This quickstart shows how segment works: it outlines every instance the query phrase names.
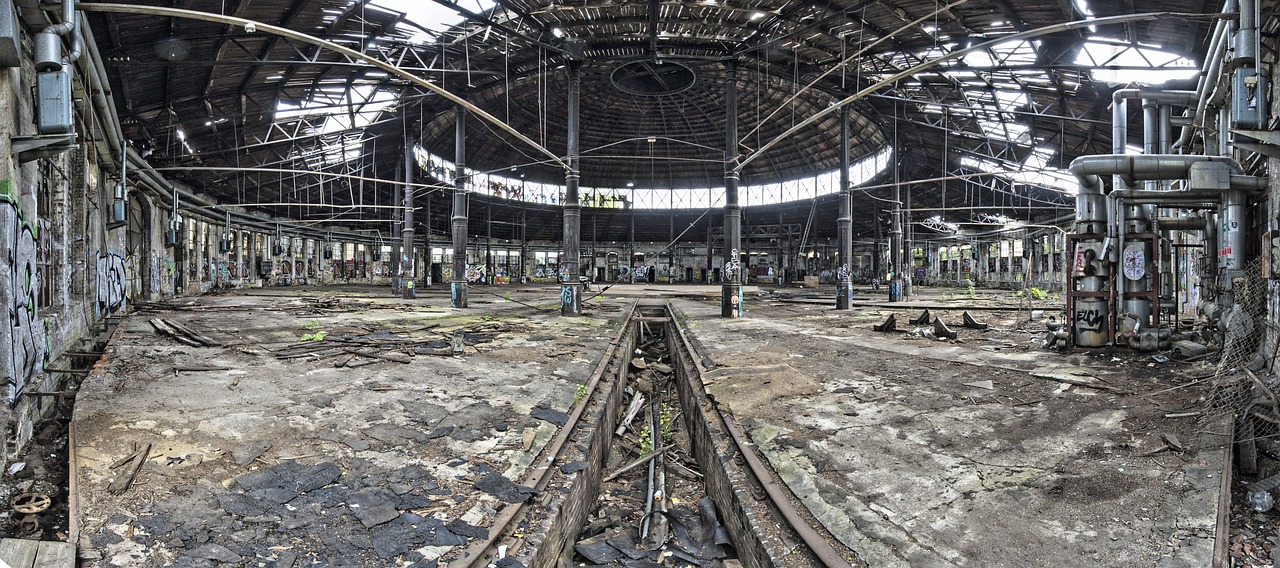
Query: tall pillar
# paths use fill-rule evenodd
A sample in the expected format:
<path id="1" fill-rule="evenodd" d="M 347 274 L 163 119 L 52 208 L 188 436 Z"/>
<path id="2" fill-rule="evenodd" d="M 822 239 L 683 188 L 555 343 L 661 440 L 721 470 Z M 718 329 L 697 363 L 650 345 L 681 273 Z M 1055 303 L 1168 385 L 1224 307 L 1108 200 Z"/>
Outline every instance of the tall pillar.
<path id="1" fill-rule="evenodd" d="M 838 262 L 836 274 L 836 310 L 849 310 L 852 296 L 851 268 L 852 252 L 852 196 L 849 173 L 850 165 L 850 115 L 849 104 L 841 108 L 840 119 L 841 123 L 840 142 L 840 187 L 838 227 Z"/>
<path id="2" fill-rule="evenodd" d="M 567 68 L 569 77 L 566 128 L 567 126 L 567 151 L 566 192 L 562 203 L 563 211 L 563 245 L 562 272 L 564 279 L 561 284 L 561 316 L 581 316 L 582 286 L 580 279 L 580 240 L 581 206 L 579 202 L 579 129 L 580 61 L 570 61 Z"/>
<path id="3" fill-rule="evenodd" d="M 451 308 L 466 308 L 468 304 L 468 285 L 466 276 L 467 264 L 467 242 L 468 222 L 466 178 L 464 165 L 466 149 L 465 144 L 466 110 L 460 105 L 456 105 L 455 140 L 455 184 L 452 208 L 452 246 L 453 250 L 452 273 L 450 281 L 451 291 Z"/>
<path id="4" fill-rule="evenodd" d="M 402 233 L 403 239 L 400 267 L 401 284 L 404 298 L 415 298 L 415 263 L 416 259 L 415 248 L 414 207 L 413 175 L 415 159 L 413 145 L 406 134 L 405 140 L 403 204 L 404 208 Z"/>
<path id="5" fill-rule="evenodd" d="M 894 302 L 902 300 L 903 273 L 903 242 L 901 188 L 900 184 L 895 183 L 892 192 L 893 207 L 890 220 L 889 240 L 890 244 L 890 269 L 892 273 L 889 283 L 889 301 Z M 895 162 L 894 167 L 900 167 Z"/>
<path id="6" fill-rule="evenodd" d="M 724 214 L 724 254 L 721 304 L 723 317 L 734 318 L 742 316 L 742 273 L 739 254 L 741 246 L 741 210 L 738 197 L 739 173 L 734 169 L 738 160 L 737 95 L 737 83 L 736 61 L 727 63 L 725 91 L 726 124 L 725 173 L 726 203 Z"/>

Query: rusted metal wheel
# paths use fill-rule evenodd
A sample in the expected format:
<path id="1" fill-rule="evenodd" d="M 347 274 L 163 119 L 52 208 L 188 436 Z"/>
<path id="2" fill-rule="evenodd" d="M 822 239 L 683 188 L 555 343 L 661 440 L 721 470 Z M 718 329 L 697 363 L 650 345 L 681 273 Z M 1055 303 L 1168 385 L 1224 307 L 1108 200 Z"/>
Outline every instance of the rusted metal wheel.
<path id="1" fill-rule="evenodd" d="M 51 504 L 51 498 L 45 494 L 35 493 L 22 493 L 11 499 L 11 508 L 16 512 L 29 515 L 43 512 L 49 508 Z"/>

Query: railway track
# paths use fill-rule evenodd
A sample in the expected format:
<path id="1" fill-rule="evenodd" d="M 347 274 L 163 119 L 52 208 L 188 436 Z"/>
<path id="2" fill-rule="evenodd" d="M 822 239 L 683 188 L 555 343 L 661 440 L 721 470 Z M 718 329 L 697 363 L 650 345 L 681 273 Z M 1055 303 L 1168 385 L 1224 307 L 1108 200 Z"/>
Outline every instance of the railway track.
<path id="1" fill-rule="evenodd" d="M 701 383 L 702 361 L 668 303 L 642 300 L 628 308 L 620 333 L 609 345 L 557 435 L 519 482 L 537 492 L 528 502 L 511 504 L 498 511 L 488 537 L 449 562 L 449 566 L 526 566 L 537 568 L 572 565 L 603 566 L 656 565 L 775 567 L 792 566 L 852 567 L 857 562 L 849 550 L 831 545 L 834 540 L 820 527 L 815 527 L 756 452 L 743 431 L 707 397 Z"/>

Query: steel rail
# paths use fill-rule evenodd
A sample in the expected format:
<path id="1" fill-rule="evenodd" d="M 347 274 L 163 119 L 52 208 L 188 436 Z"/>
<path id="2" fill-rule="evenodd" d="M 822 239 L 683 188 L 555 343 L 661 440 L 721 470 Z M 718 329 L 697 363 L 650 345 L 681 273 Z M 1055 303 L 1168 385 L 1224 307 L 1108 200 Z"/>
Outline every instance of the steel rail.
<path id="1" fill-rule="evenodd" d="M 630 336 L 637 311 L 634 301 L 623 319 L 623 323 L 617 335 L 609 344 L 596 368 L 587 382 L 577 404 L 569 414 L 565 425 L 560 428 L 556 436 L 538 456 L 539 460 L 531 464 L 529 472 L 523 477 L 523 484 L 540 492 L 544 489 L 551 478 L 550 473 L 554 470 L 551 466 L 564 447 L 594 396 L 596 389 L 605 373 L 615 361 L 620 345 Z M 501 537 L 506 536 L 508 526 L 516 519 L 526 502 L 508 504 L 501 510 L 488 530 L 489 538 L 468 548 L 459 560 L 459 568 L 472 568 L 486 563 L 490 551 Z M 625 357 L 621 360 L 625 370 Z"/>
<path id="2" fill-rule="evenodd" d="M 731 417 L 726 415 L 716 403 L 713 407 L 737 446 L 740 453 L 772 502 L 790 526 L 824 565 L 830 568 L 852 568 L 852 564 L 826 540 L 824 536 L 804 519 L 792 503 L 790 490 L 774 482 L 771 475 L 772 469 L 757 456 L 744 432 Z M 665 302 L 665 308 L 672 316 L 672 326 L 679 340 L 678 347 L 701 376 L 707 372 L 690 341 L 674 316 L 674 311 L 669 302 Z"/>

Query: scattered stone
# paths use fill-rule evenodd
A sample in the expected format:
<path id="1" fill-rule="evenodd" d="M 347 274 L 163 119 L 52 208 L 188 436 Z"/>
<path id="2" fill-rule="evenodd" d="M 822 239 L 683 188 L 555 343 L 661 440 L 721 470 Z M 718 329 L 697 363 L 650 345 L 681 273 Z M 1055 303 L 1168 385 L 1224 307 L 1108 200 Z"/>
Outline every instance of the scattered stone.
<path id="1" fill-rule="evenodd" d="M 265 514 L 267 510 L 271 505 L 251 496 L 240 493 L 225 493 L 217 496 L 217 500 L 220 507 L 228 513 L 245 517 L 253 517 Z"/>
<path id="2" fill-rule="evenodd" d="M 549 422 L 557 426 L 563 426 L 567 424 L 568 418 L 567 414 L 553 409 L 542 407 L 533 407 L 530 412 L 530 415 L 535 418 Z"/>
<path id="3" fill-rule="evenodd" d="M 445 426 L 437 428 L 427 435 L 428 440 L 449 436 L 456 428 L 455 426 Z"/>
<path id="4" fill-rule="evenodd" d="M 490 472 L 472 485 L 474 489 L 490 494 L 505 502 L 516 503 L 526 501 L 536 491 L 531 488 L 519 485 L 497 472 Z"/>
<path id="5" fill-rule="evenodd" d="M 241 467 L 245 467 L 261 456 L 273 446 L 272 442 L 265 440 L 255 440 L 245 447 L 239 448 L 232 451 L 232 457 L 236 464 Z"/>
<path id="6" fill-rule="evenodd" d="M 342 439 L 342 443 L 354 450 L 359 451 L 368 450 L 371 446 L 370 442 L 357 438 Z"/>
<path id="7" fill-rule="evenodd" d="M 607 533 L 578 542 L 575 545 L 574 550 L 592 563 L 603 565 L 615 562 L 620 561 L 625 557 L 623 553 L 608 543 L 606 539 Z"/>
<path id="8" fill-rule="evenodd" d="M 333 407 L 333 397 L 328 395 L 319 395 L 307 400 L 308 404 L 317 408 Z"/>
<path id="9" fill-rule="evenodd" d="M 214 543 L 205 543 L 189 551 L 187 555 L 192 557 L 216 561 L 226 563 L 237 563 L 242 560 L 241 556 L 221 545 Z"/>
<path id="10" fill-rule="evenodd" d="M 297 558 L 297 554 L 292 551 L 282 551 L 277 558 L 266 565 L 267 568 L 292 568 L 296 562 Z"/>
<path id="11" fill-rule="evenodd" d="M 587 469 L 587 464 L 585 461 L 575 461 L 564 464 L 559 469 L 565 474 L 570 474 Z"/>
<path id="12" fill-rule="evenodd" d="M 490 536 L 487 528 L 474 526 L 460 519 L 455 519 L 446 524 L 446 528 L 450 531 L 458 535 L 471 539 L 486 539 Z"/>
<path id="13" fill-rule="evenodd" d="M 292 461 L 287 461 L 278 465 L 243 474 L 235 479 L 236 484 L 245 490 L 252 497 L 277 503 L 285 503 L 303 493 L 323 487 L 337 480 L 341 475 L 341 470 L 336 464 L 329 462 L 308 466 Z"/>
<path id="14" fill-rule="evenodd" d="M 396 507 L 400 510 L 409 510 L 426 508 L 434 504 L 434 501 L 423 495 L 412 494 L 402 496 Z"/>
<path id="15" fill-rule="evenodd" d="M 498 568 L 525 568 L 525 566 L 518 560 L 512 557 L 504 557 L 495 562 L 495 566 Z"/>
<path id="16" fill-rule="evenodd" d="M 367 529 L 390 521 L 399 517 L 400 513 L 394 505 L 392 497 L 386 490 L 378 489 L 366 489 L 353 493 L 348 500 L 348 507 Z"/>

